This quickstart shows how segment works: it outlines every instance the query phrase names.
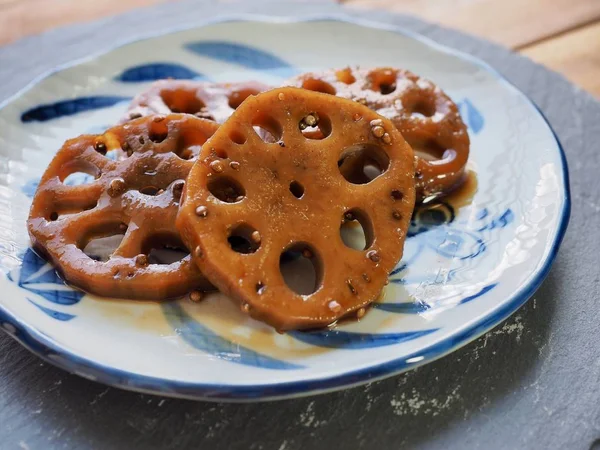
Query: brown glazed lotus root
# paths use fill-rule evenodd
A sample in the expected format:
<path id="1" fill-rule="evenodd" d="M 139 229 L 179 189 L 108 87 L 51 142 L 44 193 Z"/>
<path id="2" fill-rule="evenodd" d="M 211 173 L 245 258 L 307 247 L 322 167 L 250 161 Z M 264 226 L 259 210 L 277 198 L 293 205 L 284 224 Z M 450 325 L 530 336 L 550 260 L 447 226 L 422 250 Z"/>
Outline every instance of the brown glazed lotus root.
<path id="1" fill-rule="evenodd" d="M 391 120 L 414 150 L 417 157 L 416 177 L 417 201 L 423 201 L 429 197 L 447 194 L 456 188 L 463 182 L 465 169 L 469 153 L 470 142 L 466 127 L 461 118 L 457 106 L 438 86 L 406 70 L 392 68 L 358 69 L 345 68 L 345 69 L 302 74 L 288 81 L 284 84 L 339 96 L 353 100 L 365 105 Z"/>
<path id="2" fill-rule="evenodd" d="M 189 176 L 177 220 L 177 226 L 193 257 L 209 280 L 222 291 L 241 303 L 242 310 L 280 330 L 323 327 L 350 313 L 364 314 L 364 308 L 377 298 L 385 284 L 389 273 L 400 259 L 415 200 L 413 152 L 392 123 L 364 106 L 348 100 L 295 88 L 280 88 L 247 99 L 205 145 Z M 291 250 L 312 262 L 316 275 L 316 285 L 313 294 L 300 295 L 286 284 L 280 269 L 281 256 Z M 366 248 L 358 250 L 345 246 L 340 233 L 342 223 L 358 220 L 365 231 Z M 266 129 L 275 142 L 267 142 L 254 127 Z M 323 139 L 312 139 L 317 128 Z M 385 133 L 378 137 L 380 127 Z"/>
<path id="3" fill-rule="evenodd" d="M 268 89 L 267 85 L 254 81 L 227 83 L 215 83 L 185 80 L 159 80 L 151 85 L 147 90 L 141 93 L 134 98 L 122 122 L 141 117 L 154 114 L 185 113 L 221 123 L 225 121 L 238 106 L 250 95 L 255 95 Z"/>
<path id="4" fill-rule="evenodd" d="M 41 180 L 33 200 L 28 221 L 28 229 L 35 249 L 52 262 L 67 282 L 86 291 L 100 296 L 136 299 L 163 299 L 181 296 L 193 289 L 206 289 L 211 287 L 188 255 L 181 260 L 167 264 L 153 264 L 151 250 L 165 247 L 184 248 L 175 227 L 175 220 L 185 179 L 201 147 L 219 126 L 213 122 L 182 114 L 142 118 L 110 129 L 101 135 L 86 135 L 67 141 L 51 162 Z M 117 235 L 124 235 L 120 244 L 106 262 L 94 260 L 82 251 L 92 239 Z M 73 186 L 62 183 L 70 174 L 84 172 L 96 178 L 88 184 Z M 105 156 L 114 149 L 118 155 L 117 161 Z"/>

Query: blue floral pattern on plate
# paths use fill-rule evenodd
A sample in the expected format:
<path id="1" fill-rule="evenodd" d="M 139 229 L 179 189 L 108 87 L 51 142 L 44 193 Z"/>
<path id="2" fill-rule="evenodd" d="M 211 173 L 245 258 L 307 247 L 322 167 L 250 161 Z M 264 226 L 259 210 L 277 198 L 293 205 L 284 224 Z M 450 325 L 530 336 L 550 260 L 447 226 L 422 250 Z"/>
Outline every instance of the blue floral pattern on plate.
<path id="1" fill-rule="evenodd" d="M 154 81 L 171 78 L 177 80 L 188 79 L 205 79 L 205 76 L 182 64 L 178 64 L 161 62 L 154 62 L 128 68 L 115 78 L 118 81 L 126 83 L 134 83 Z"/>
<path id="2" fill-rule="evenodd" d="M 72 116 L 80 113 L 104 108 L 116 105 L 116 104 L 130 101 L 131 97 L 117 96 L 91 96 L 87 97 L 82 97 L 45 104 L 35 106 L 23 112 L 21 116 L 22 123 L 35 122 L 44 122 L 58 118 L 68 116 Z"/>
<path id="3" fill-rule="evenodd" d="M 200 41 L 183 44 L 186 49 L 198 55 L 241 66 L 245 68 L 260 71 L 266 71 L 284 78 L 290 77 L 299 73 L 299 69 L 294 67 L 283 59 L 267 51 L 238 43 L 219 41 Z"/>

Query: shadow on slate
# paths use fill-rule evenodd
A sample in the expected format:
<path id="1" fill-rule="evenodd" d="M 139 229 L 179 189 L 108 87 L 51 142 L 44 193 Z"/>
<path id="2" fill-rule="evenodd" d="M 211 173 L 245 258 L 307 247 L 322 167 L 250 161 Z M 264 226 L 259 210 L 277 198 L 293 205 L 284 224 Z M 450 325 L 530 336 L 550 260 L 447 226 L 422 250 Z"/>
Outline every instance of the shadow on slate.
<path id="1" fill-rule="evenodd" d="M 9 340 L 2 340 L 2 353 L 5 360 L 0 368 L 0 379 L 10 380 L 6 394 L 31 414 L 45 414 L 46 427 L 34 441 L 44 438 L 62 443 L 63 434 L 71 440 L 74 447 L 93 446 L 97 448 L 127 449 L 134 443 L 137 448 L 151 449 L 168 448 L 198 448 L 284 450 L 314 448 L 331 449 L 335 448 L 358 449 L 385 448 L 391 444 L 412 447 L 432 439 L 444 440 L 444 430 L 455 422 L 468 420 L 473 415 L 484 415 L 492 403 L 519 394 L 519 385 L 526 381 L 533 384 L 547 354 L 547 342 L 555 304 L 539 300 L 555 291 L 562 280 L 552 273 L 536 296 L 508 321 L 464 348 L 433 363 L 396 377 L 349 390 L 302 399 L 250 404 L 218 404 L 171 399 L 122 391 L 71 375 L 44 363 L 40 364 L 17 344 Z M 31 429 L 24 428 L 18 442 L 32 440 Z M 0 424 L 9 420 L 0 410 Z M 34 373 L 29 367 L 40 366 Z M 361 416 L 360 423 L 356 423 L 357 414 Z M 8 376 L 17 372 L 23 376 Z"/>

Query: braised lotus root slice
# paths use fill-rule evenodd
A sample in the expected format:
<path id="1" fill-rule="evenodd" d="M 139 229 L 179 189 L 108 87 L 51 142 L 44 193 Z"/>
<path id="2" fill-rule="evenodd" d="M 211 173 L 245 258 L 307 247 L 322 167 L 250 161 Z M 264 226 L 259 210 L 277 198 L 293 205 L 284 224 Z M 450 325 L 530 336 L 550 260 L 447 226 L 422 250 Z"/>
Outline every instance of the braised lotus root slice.
<path id="1" fill-rule="evenodd" d="M 101 135 L 86 135 L 67 141 L 51 162 L 41 180 L 33 201 L 28 220 L 28 229 L 35 249 L 52 262 L 67 282 L 83 290 L 100 296 L 136 299 L 166 299 L 183 295 L 193 289 L 207 289 L 211 286 L 188 255 L 175 262 L 154 263 L 153 258 L 157 250 L 172 248 L 185 249 L 175 227 L 175 221 L 185 180 L 201 147 L 219 126 L 213 122 L 182 114 L 142 118 L 110 129 Z M 106 261 L 93 259 L 84 252 L 87 245 L 96 239 L 122 235 L 122 241 Z M 87 184 L 72 186 L 64 182 L 69 175 L 82 172 L 93 176 L 93 180 Z M 110 159 L 106 153 L 115 150 L 120 154 L 117 160 Z"/>
<path id="2" fill-rule="evenodd" d="M 463 182 L 469 153 L 470 142 L 466 127 L 460 116 L 457 106 L 438 86 L 406 70 L 392 68 L 358 69 L 345 68 L 340 70 L 327 70 L 322 72 L 306 73 L 289 80 L 284 84 L 334 95 L 353 100 L 363 104 L 391 120 L 414 150 L 417 161 L 416 173 L 417 201 L 447 194 L 458 187 Z"/>
<path id="3" fill-rule="evenodd" d="M 141 93 L 134 98 L 122 122 L 141 117 L 154 114 L 184 113 L 196 115 L 198 117 L 216 121 L 220 123 L 225 121 L 238 106 L 250 95 L 255 95 L 268 89 L 267 85 L 254 81 L 227 83 L 215 83 L 184 80 L 159 80 L 151 85 L 147 90 Z"/>
<path id="4" fill-rule="evenodd" d="M 241 304 L 242 310 L 280 330 L 323 327 L 351 313 L 363 316 L 365 307 L 377 298 L 387 281 L 388 275 L 400 259 L 415 200 L 413 151 L 390 121 L 364 106 L 345 99 L 295 88 L 279 88 L 246 100 L 205 145 L 188 178 L 176 224 L 183 238 L 202 271 L 213 284 Z M 287 284 L 279 266 L 290 252 L 299 255 L 314 266 L 316 282 L 311 293 L 299 293 Z M 358 249 L 347 246 L 340 233 L 344 222 L 359 222 L 365 232 L 366 246 Z M 255 127 L 268 131 L 277 142 L 266 141 Z M 315 139 L 303 131 L 319 129 L 322 139 Z M 385 131 L 380 136 L 378 126 Z"/>

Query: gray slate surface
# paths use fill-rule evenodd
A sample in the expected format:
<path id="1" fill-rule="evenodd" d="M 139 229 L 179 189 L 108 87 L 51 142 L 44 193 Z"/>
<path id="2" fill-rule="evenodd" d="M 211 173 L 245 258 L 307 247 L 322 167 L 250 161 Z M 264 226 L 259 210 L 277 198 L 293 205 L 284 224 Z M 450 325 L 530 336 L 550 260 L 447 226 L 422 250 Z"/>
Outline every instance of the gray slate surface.
<path id="1" fill-rule="evenodd" d="M 363 387 L 317 397 L 263 404 L 216 404 L 167 399 L 115 390 L 68 374 L 37 359 L 5 335 L 0 335 L 0 449 L 78 449 L 183 448 L 279 450 L 308 449 L 388 449 L 411 448 L 438 449 L 600 449 L 600 329 L 598 325 L 600 225 L 600 104 L 560 76 L 498 46 L 411 18 L 387 13 L 345 11 L 351 15 L 397 25 L 419 32 L 447 45 L 464 50 L 489 62 L 531 97 L 543 109 L 565 147 L 570 167 L 573 208 L 570 226 L 558 258 L 542 287 L 516 315 L 483 337 L 447 357 L 409 373 Z M 60 63 L 95 52 L 160 27 L 191 25 L 217 15 L 249 11 L 296 16 L 341 11 L 336 5 L 281 2 L 267 6 L 263 3 L 220 4 L 184 0 L 94 23 L 54 31 L 0 49 L 0 100 L 9 96 L 38 75 Z"/>

